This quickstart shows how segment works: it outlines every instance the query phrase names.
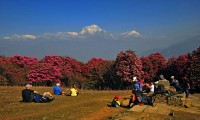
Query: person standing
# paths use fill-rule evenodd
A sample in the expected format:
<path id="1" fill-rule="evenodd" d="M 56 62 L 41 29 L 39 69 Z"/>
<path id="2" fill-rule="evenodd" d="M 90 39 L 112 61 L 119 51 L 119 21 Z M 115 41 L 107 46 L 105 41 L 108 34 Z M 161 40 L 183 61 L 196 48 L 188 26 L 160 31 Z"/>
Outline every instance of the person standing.
<path id="1" fill-rule="evenodd" d="M 184 89 L 186 94 L 186 98 L 190 97 L 189 96 L 189 91 L 190 87 L 189 80 L 188 81 L 187 77 L 185 77 L 183 78 L 184 82 Z"/>

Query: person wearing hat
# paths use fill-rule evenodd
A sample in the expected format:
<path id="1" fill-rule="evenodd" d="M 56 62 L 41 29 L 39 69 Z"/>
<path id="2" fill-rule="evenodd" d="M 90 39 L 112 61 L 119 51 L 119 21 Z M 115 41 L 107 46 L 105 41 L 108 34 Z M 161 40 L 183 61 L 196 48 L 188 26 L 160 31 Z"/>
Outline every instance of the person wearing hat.
<path id="1" fill-rule="evenodd" d="M 169 91 L 170 87 L 170 82 L 166 79 L 165 79 L 164 75 L 160 75 L 160 80 L 156 82 L 155 83 L 157 87 L 156 91 L 157 89 L 157 93 L 171 92 Z"/>
<path id="2" fill-rule="evenodd" d="M 39 93 L 36 91 L 32 90 L 32 85 L 28 84 L 25 86 L 26 88 L 22 90 L 22 98 L 23 100 L 21 101 L 26 102 L 32 102 L 34 99 L 34 93 Z"/>
<path id="3" fill-rule="evenodd" d="M 175 87 L 175 88 L 178 93 L 182 93 L 183 91 L 183 90 L 179 84 L 179 81 L 174 78 L 176 77 L 172 76 L 171 77 L 171 85 Z"/>
<path id="4" fill-rule="evenodd" d="M 134 86 L 134 90 L 137 91 L 142 91 L 142 85 L 140 81 L 138 81 L 137 77 L 133 77 Z"/>
<path id="5" fill-rule="evenodd" d="M 136 94 L 143 94 L 141 93 L 142 91 L 142 83 L 141 85 L 140 81 L 138 81 L 137 77 L 133 77 L 133 83 L 134 83 L 131 96 L 130 97 L 128 108 L 129 107 L 131 106 L 131 102 L 132 103 L 136 104 L 137 96 Z"/>
<path id="6" fill-rule="evenodd" d="M 117 95 L 116 95 L 113 100 L 111 104 L 112 107 L 120 107 L 121 104 L 119 100 L 119 96 Z"/>
<path id="7" fill-rule="evenodd" d="M 60 87 L 60 83 L 57 83 L 56 86 L 54 86 L 53 90 L 55 95 L 61 95 L 66 93 L 62 92 L 62 89 Z"/>

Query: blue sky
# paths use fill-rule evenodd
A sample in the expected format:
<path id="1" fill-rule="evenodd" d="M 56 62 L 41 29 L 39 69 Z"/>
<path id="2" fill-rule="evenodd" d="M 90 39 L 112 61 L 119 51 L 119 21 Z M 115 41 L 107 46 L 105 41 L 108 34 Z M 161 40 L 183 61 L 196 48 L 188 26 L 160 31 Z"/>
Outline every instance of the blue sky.
<path id="1" fill-rule="evenodd" d="M 162 42 L 167 43 L 170 41 L 187 39 L 187 38 L 195 36 L 200 35 L 200 0 L 0 0 L 0 43 L 3 39 L 3 37 L 11 36 L 15 34 L 20 35 L 29 35 L 40 36 L 46 33 L 69 32 L 80 32 L 82 28 L 93 24 L 97 25 L 101 28 L 113 34 L 119 34 L 133 30 L 137 31 L 140 35 L 141 39 L 147 41 L 151 41 L 155 40 L 159 46 Z"/>
<path id="2" fill-rule="evenodd" d="M 71 31 L 78 31 L 83 27 L 92 24 L 96 24 L 108 31 L 114 32 L 118 33 L 119 32 L 127 31 L 133 29 L 137 29 L 143 32 L 155 30 L 155 32 L 160 31 L 163 27 L 163 31 L 171 26 L 178 27 L 175 29 L 181 29 L 185 26 L 192 27 L 199 25 L 200 17 L 199 13 L 200 11 L 200 0 L 50 0 L 0 0 L 0 16 L 1 20 L 0 25 L 0 35 L 8 35 L 18 33 L 31 33 L 40 34 L 46 32 Z"/>

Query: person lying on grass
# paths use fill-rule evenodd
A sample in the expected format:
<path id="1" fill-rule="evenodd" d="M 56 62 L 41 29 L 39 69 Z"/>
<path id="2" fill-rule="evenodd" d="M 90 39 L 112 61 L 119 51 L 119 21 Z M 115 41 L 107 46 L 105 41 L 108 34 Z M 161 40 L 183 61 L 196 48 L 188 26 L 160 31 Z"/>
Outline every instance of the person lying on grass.
<path id="1" fill-rule="evenodd" d="M 32 90 L 32 85 L 28 84 L 25 86 L 26 88 L 22 90 L 22 101 L 20 102 L 49 102 L 53 100 L 53 96 L 50 94 L 52 93 L 46 92 L 42 95 L 41 95 L 36 91 Z"/>

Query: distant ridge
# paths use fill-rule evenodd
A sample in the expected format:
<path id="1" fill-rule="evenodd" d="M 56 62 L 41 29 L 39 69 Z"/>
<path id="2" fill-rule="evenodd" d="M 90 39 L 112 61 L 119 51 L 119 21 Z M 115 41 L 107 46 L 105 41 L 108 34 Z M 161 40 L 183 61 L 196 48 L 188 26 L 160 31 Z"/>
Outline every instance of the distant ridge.
<path id="1" fill-rule="evenodd" d="M 160 52 L 165 58 L 169 58 L 173 56 L 176 57 L 182 54 L 190 53 L 191 52 L 197 49 L 200 45 L 200 36 L 195 36 L 197 37 L 193 37 L 189 39 L 182 41 L 181 41 L 166 48 L 159 48 L 148 50 L 139 54 L 142 56 L 148 56 L 148 55 L 156 52 Z"/>

